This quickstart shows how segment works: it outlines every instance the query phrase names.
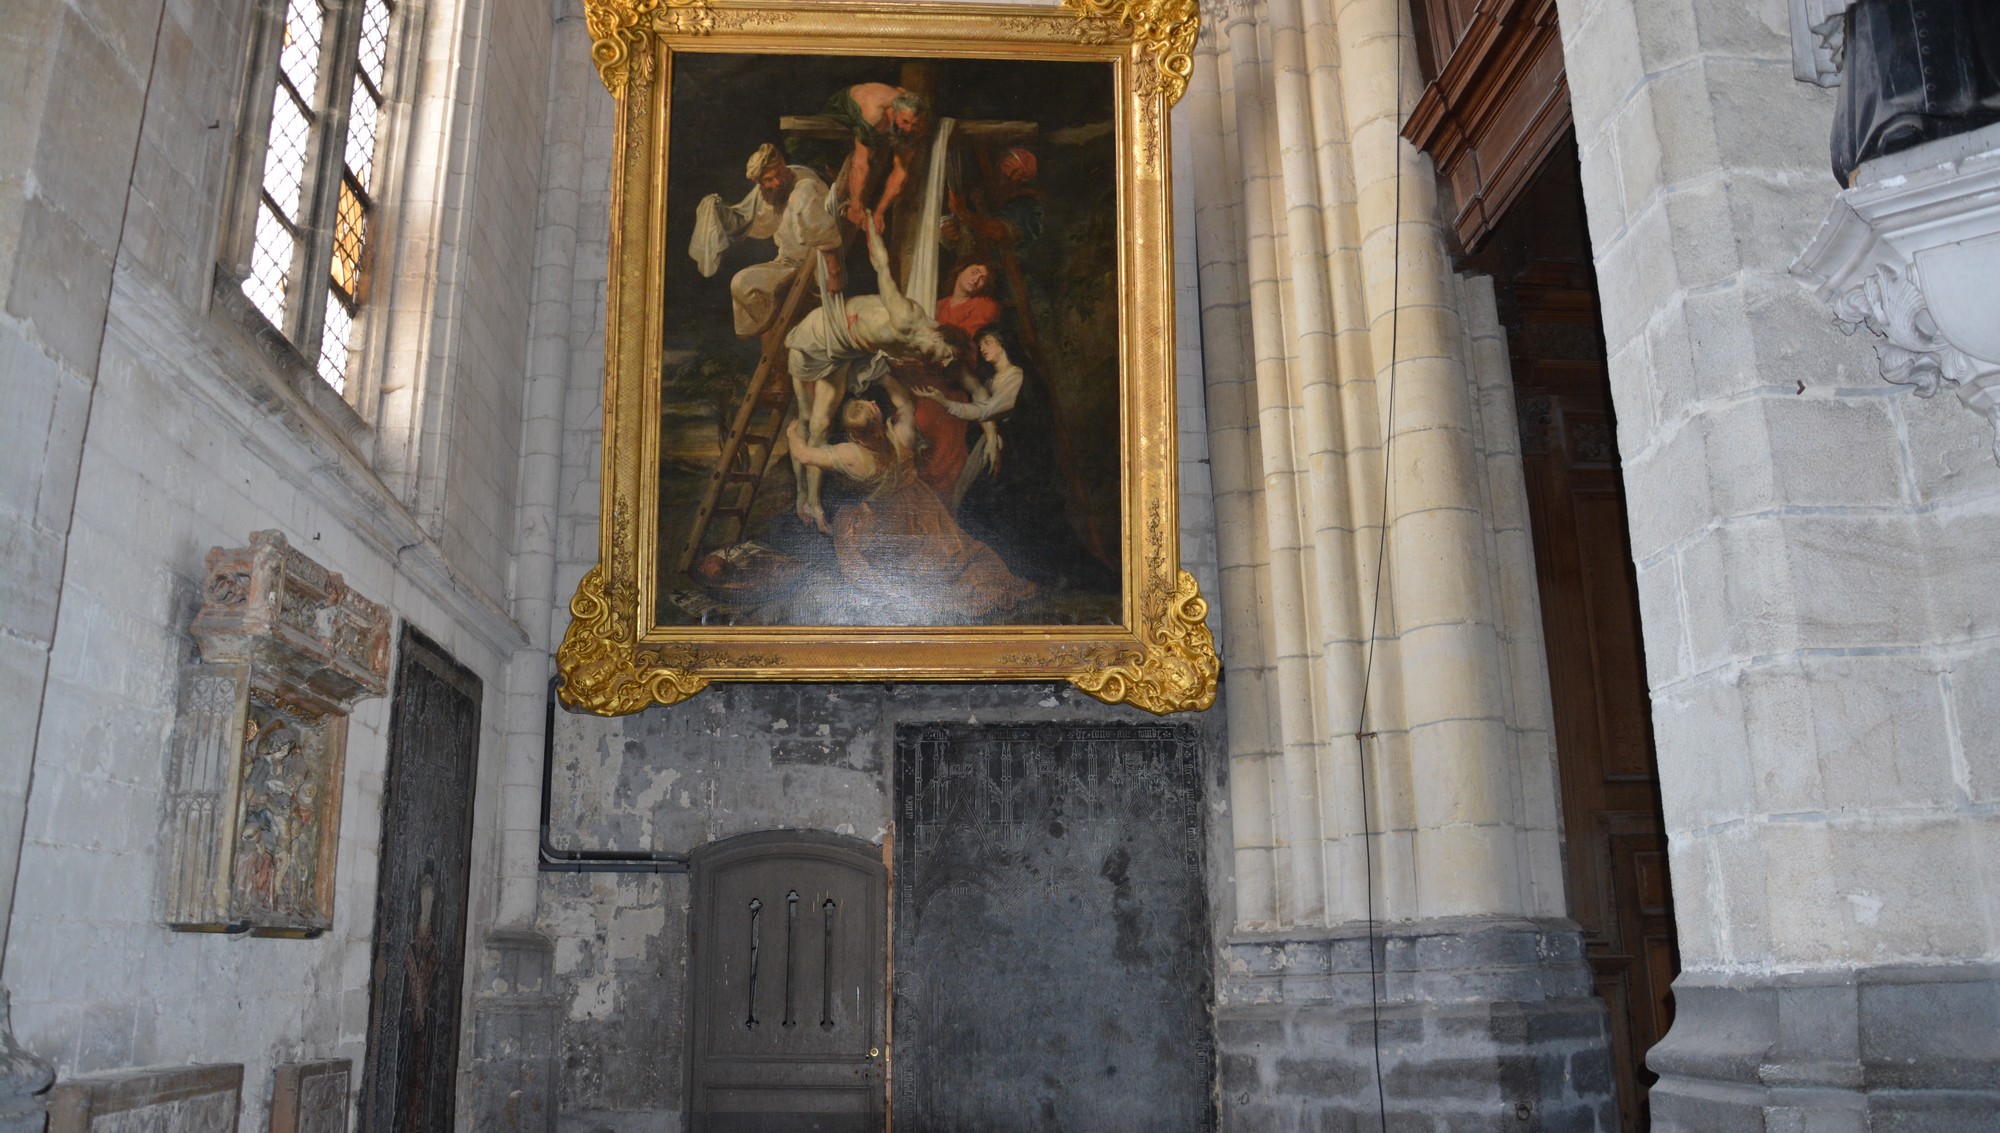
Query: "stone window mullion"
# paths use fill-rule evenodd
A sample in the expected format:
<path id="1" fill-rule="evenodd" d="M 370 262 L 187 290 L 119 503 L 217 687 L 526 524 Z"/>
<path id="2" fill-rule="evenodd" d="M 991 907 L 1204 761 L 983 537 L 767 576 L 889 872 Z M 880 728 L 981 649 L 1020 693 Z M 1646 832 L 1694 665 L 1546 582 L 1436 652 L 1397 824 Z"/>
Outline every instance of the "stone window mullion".
<path id="1" fill-rule="evenodd" d="M 263 196 L 262 171 L 270 145 L 273 114 L 273 99 L 278 83 L 278 60 L 285 31 L 285 11 L 282 3 L 258 5 L 239 118 L 238 149 L 235 159 L 236 169 L 225 214 L 219 266 L 220 283 L 230 289 L 240 289 L 251 273 L 257 219 Z"/>
<path id="2" fill-rule="evenodd" d="M 286 326 L 282 328 L 310 365 L 319 364 L 325 305 L 349 114 L 348 101 L 353 81 L 362 4 L 353 0 L 327 0 L 320 69 L 313 99 L 315 117 L 306 163 L 309 197 L 301 209 L 301 233 L 288 290 Z"/>

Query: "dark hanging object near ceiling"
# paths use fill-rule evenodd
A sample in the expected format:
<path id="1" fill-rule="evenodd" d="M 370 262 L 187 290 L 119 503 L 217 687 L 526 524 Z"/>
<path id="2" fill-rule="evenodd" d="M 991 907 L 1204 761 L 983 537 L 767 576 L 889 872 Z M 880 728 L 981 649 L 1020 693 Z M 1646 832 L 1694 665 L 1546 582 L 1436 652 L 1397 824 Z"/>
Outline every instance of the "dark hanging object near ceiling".
<path id="1" fill-rule="evenodd" d="M 1862 163 L 1930 141 L 1970 131 L 2000 121 L 2000 4 L 1990 0 L 1860 0 L 1848 9 L 1841 99 L 1832 134 L 1833 171 L 1844 185 Z"/>

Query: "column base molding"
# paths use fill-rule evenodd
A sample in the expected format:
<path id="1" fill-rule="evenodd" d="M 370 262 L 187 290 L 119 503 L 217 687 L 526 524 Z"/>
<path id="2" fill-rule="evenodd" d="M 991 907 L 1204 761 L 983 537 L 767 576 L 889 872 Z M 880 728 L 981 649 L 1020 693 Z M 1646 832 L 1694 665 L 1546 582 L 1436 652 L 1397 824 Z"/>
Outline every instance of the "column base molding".
<path id="1" fill-rule="evenodd" d="M 1468 918 L 1381 926 L 1373 941 L 1380 1007 L 1370 998 L 1370 938 L 1357 925 L 1306 938 L 1301 934 L 1232 938 L 1219 984 L 1217 1026 L 1223 1128 L 1274 1133 L 1373 1130 L 1385 1108 L 1392 1127 L 1414 1118 L 1425 1130 L 1480 1131 L 1515 1128 L 1560 1133 L 1617 1130 L 1607 1011 L 1595 994 L 1578 927 L 1568 921 Z M 1376 1093 L 1379 1046 L 1381 1094 Z"/>
<path id="2" fill-rule="evenodd" d="M 1648 1054 L 1647 1065 L 1661 1077 L 1650 1092 L 1655 1133 L 1859 1133 L 1890 1128 L 1900 1133 L 1965 1133 L 2000 1129 L 2000 964 L 1941 967 L 1887 967 L 1779 976 L 1687 974 L 1675 983 L 1676 1018 L 1670 1033 Z"/>
<path id="3" fill-rule="evenodd" d="M 44 1096 L 54 1079 L 53 1066 L 17 1044 L 11 1025 L 11 1004 L 7 992 L 0 988 L 0 1133 L 42 1133 L 48 1118 Z"/>

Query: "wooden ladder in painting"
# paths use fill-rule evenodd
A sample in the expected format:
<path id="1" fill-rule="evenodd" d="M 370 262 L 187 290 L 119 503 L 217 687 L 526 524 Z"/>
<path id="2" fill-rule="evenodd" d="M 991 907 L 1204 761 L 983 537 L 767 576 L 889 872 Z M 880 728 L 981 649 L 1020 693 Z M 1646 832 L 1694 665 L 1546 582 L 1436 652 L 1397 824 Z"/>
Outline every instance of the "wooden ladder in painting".
<path id="1" fill-rule="evenodd" d="M 733 525 L 725 544 L 742 536 L 759 488 L 769 468 L 778 441 L 792 415 L 794 399 L 789 384 L 784 339 L 796 322 L 803 297 L 812 287 L 816 255 L 808 255 L 792 277 L 783 304 L 770 327 L 763 334 L 760 358 L 693 516 L 685 542 L 675 562 L 675 571 L 687 572 L 701 552 L 711 528 L 719 523 Z"/>

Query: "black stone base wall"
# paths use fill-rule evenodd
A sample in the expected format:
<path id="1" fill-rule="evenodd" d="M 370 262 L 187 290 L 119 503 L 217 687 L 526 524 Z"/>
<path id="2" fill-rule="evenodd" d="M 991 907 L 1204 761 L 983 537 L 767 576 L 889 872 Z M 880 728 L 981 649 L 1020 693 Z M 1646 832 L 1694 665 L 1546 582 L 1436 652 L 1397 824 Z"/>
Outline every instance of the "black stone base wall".
<path id="1" fill-rule="evenodd" d="M 551 994 L 553 943 L 536 931 L 520 929 L 497 929 L 487 934 L 480 992 L 474 998 L 473 1047 L 469 1078 L 470 1128 L 485 1133 L 552 1133 L 556 1126 L 557 1055 L 558 1021 L 561 1001 Z"/>
<path id="2" fill-rule="evenodd" d="M 1648 1054 L 1647 1065 L 1662 1077 L 1651 1091 L 1654 1133 L 2000 1133 L 2000 964 L 1874 969 L 1782 976 L 1687 974 L 1675 983 L 1676 1018 L 1671 1032 Z"/>
<path id="3" fill-rule="evenodd" d="M 1373 1133 L 1380 1128 L 1411 1133 L 1611 1133 L 1617 1129 L 1606 1010 L 1595 995 L 1576 926 L 1565 921 L 1467 919 L 1384 926 L 1373 942 L 1381 997 L 1379 1011 L 1370 1000 L 1369 938 L 1359 931 L 1318 939 L 1234 939 L 1219 988 L 1217 1026 L 1223 1128 L 1233 1133 Z"/>

